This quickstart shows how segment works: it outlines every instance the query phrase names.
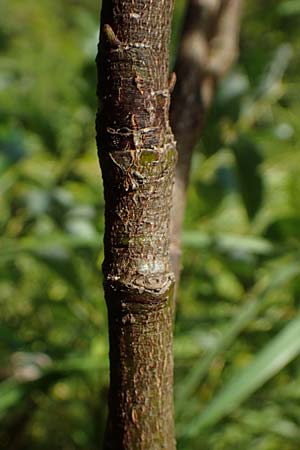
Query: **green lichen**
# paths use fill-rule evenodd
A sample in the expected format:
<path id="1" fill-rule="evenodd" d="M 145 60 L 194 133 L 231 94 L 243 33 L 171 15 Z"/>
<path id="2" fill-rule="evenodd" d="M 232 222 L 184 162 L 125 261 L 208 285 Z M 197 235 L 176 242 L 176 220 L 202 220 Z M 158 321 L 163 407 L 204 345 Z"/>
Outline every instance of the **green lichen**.
<path id="1" fill-rule="evenodd" d="M 149 150 L 147 151 L 143 151 L 140 156 L 140 162 L 142 166 L 145 166 L 154 162 L 157 162 L 159 159 L 159 155 L 158 153 L 154 151 Z"/>

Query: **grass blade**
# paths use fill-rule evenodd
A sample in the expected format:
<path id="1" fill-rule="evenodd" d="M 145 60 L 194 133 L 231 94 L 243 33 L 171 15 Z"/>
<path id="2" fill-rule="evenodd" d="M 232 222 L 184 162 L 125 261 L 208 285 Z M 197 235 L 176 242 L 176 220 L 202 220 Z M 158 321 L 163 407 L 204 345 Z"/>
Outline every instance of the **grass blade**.
<path id="1" fill-rule="evenodd" d="M 188 436 L 195 437 L 203 429 L 214 424 L 226 415 L 231 412 L 267 381 L 274 376 L 295 358 L 300 354 L 300 317 L 296 317 L 255 357 L 252 363 L 238 374 L 234 376 L 212 401 L 200 416 L 196 418 L 189 428 Z"/>

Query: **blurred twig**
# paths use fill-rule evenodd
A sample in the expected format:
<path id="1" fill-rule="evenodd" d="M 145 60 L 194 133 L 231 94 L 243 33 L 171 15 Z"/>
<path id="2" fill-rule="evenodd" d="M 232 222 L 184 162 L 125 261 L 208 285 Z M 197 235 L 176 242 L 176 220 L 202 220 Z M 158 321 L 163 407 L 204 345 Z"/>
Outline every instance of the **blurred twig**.
<path id="1" fill-rule="evenodd" d="M 171 253 L 174 271 L 178 282 L 180 270 L 180 258 L 181 250 L 180 235 L 183 221 L 186 199 L 186 193 L 189 177 L 192 151 L 203 130 L 205 116 L 214 96 L 218 80 L 229 70 L 238 53 L 238 39 L 242 0 L 189 0 L 180 44 L 175 69 L 177 80 L 172 97 L 170 116 L 172 128 L 177 142 L 178 154 L 178 160 L 173 197 L 173 209 L 171 221 Z"/>

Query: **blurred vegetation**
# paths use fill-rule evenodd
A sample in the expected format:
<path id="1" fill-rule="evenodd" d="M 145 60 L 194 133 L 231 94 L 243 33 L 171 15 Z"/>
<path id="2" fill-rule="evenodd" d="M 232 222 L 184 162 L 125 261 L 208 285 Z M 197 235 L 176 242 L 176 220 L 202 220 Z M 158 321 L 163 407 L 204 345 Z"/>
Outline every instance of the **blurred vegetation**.
<path id="1" fill-rule="evenodd" d="M 298 450 L 300 439 L 300 283 L 300 126 L 300 42 L 299 38 L 300 0 L 247 0 L 242 24 L 240 61 L 222 83 L 207 122 L 205 133 L 194 155 L 185 226 L 182 282 L 180 288 L 175 337 L 176 417 L 179 450 Z M 106 313 L 101 284 L 103 216 L 102 184 L 97 160 L 94 135 L 95 99 L 95 59 L 98 30 L 99 3 L 90 0 L 34 1 L 1 0 L 0 35 L 0 235 L 0 300 L 1 312 L 0 335 L 0 448 L 7 450 L 100 450 L 105 421 L 108 374 Z M 177 0 L 174 22 L 173 58 L 184 2 Z"/>

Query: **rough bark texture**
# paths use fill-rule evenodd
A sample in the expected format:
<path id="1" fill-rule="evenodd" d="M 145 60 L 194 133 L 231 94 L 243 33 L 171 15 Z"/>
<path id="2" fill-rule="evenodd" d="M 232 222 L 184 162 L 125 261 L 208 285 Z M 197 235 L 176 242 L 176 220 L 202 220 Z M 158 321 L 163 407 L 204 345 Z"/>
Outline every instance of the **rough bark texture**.
<path id="1" fill-rule="evenodd" d="M 173 196 L 173 206 L 171 222 L 171 246 L 172 264 L 178 285 L 180 270 L 181 244 L 180 238 L 184 215 L 186 200 L 186 191 L 188 185 L 192 153 L 197 141 L 201 135 L 207 111 L 213 99 L 218 80 L 229 70 L 238 53 L 238 44 L 239 26 L 242 0 L 189 0 L 186 13 L 175 69 L 177 80 L 172 97 L 170 117 L 172 129 L 177 142 L 178 158 Z"/>
<path id="2" fill-rule="evenodd" d="M 96 125 L 98 150 L 104 184 L 105 206 L 105 257 L 103 265 L 105 296 L 108 309 L 110 342 L 110 374 L 109 413 L 104 450 L 175 450 L 173 415 L 173 359 L 172 342 L 173 292 L 174 278 L 170 269 L 169 252 L 169 221 L 176 154 L 175 145 L 168 120 L 170 99 L 168 75 L 170 24 L 172 16 L 172 0 L 104 0 L 102 11 L 99 51 L 97 62 L 99 78 L 98 93 L 100 102 Z"/>

